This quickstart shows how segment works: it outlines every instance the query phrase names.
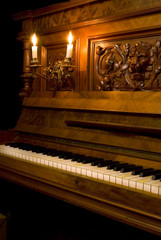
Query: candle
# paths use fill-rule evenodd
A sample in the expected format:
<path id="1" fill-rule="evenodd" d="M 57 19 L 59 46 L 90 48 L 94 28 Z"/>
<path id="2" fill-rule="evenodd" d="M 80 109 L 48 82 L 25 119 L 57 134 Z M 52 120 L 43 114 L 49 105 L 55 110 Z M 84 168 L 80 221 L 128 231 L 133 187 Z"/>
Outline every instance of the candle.
<path id="1" fill-rule="evenodd" d="M 33 45 L 32 48 L 32 59 L 37 59 L 37 45 L 36 47 L 37 40 L 37 36 L 36 38 L 35 32 L 32 38 Z"/>
<path id="2" fill-rule="evenodd" d="M 68 43 L 67 45 L 67 49 L 66 58 L 72 58 L 73 51 L 73 47 L 72 40 L 73 42 L 73 37 L 70 31 L 68 38 L 69 45 Z"/>

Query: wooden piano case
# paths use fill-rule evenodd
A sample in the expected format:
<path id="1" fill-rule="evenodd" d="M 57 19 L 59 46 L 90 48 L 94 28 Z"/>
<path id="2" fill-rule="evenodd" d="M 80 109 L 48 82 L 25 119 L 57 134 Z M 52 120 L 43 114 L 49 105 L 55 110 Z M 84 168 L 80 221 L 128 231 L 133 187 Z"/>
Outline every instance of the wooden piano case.
<path id="1" fill-rule="evenodd" d="M 24 87 L 20 94 L 23 99 L 23 110 L 15 128 L 17 135 L 14 141 L 30 143 L 83 154 L 102 157 L 140 165 L 157 169 L 161 169 L 161 49 L 161 1 L 149 1 L 145 5 L 144 1 L 102 1 L 92 0 L 74 1 L 62 3 L 28 12 L 16 14 L 14 18 L 22 21 L 22 32 L 18 35 L 24 45 L 23 73 Z M 9 157 L 0 156 L 0 177 L 9 180 L 71 203 L 91 210 L 101 214 L 156 234 L 161 235 L 161 196 L 101 181 L 71 173 L 21 161 L 15 159 L 11 161 Z M 45 78 L 41 77 L 34 78 L 32 84 L 27 85 L 31 70 L 29 67 L 31 59 L 31 50 L 30 35 L 34 30 L 37 34 L 39 41 L 39 63 L 43 66 L 36 70 L 41 74 L 46 66 L 57 57 L 65 57 L 68 31 L 72 30 L 74 41 L 73 63 L 76 67 L 72 74 L 74 86 L 70 91 L 55 91 Z"/>

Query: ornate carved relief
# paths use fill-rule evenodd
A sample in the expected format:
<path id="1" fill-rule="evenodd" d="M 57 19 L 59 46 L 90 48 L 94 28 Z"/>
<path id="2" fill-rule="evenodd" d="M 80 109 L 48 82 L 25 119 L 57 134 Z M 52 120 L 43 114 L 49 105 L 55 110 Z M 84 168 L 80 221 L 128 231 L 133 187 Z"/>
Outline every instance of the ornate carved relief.
<path id="1" fill-rule="evenodd" d="M 43 76 L 44 76 L 47 82 L 47 87 L 46 89 L 50 91 L 64 91 L 70 91 L 74 90 L 74 82 L 72 78 L 71 79 L 70 71 L 71 73 L 74 69 L 68 65 L 67 66 L 64 60 L 56 60 L 55 58 L 51 58 L 51 59 L 49 62 L 49 66 L 46 67 L 43 72 Z M 65 67 L 66 66 L 68 67 Z"/>
<path id="2" fill-rule="evenodd" d="M 142 41 L 134 44 L 127 43 L 123 44 L 117 44 L 103 48 L 98 45 L 96 49 L 97 59 L 97 71 L 99 78 L 98 82 L 96 86 L 96 90 L 103 90 L 107 91 L 116 90 L 161 90 L 161 41 L 157 41 L 153 44 L 149 42 Z"/>
<path id="3" fill-rule="evenodd" d="M 70 73 L 74 70 L 71 66 L 75 63 L 74 58 L 72 58 L 69 66 L 66 61 L 65 63 L 66 48 L 64 49 L 54 49 L 53 51 L 49 51 L 48 63 L 49 63 L 47 67 L 45 69 L 44 67 L 43 75 L 46 80 L 46 90 L 51 91 L 56 91 L 54 90 L 63 91 L 69 91 L 74 90 L 75 85 L 72 77 Z M 74 56 L 75 54 L 75 47 L 74 45 L 73 54 Z"/>
<path id="4" fill-rule="evenodd" d="M 161 0 L 146 0 L 148 1 L 142 0 L 118 0 L 108 1 L 102 0 L 104 1 L 100 1 L 89 4 L 84 4 L 78 7 L 67 9 L 61 11 L 55 12 L 49 15 L 38 17 L 33 19 L 33 29 L 35 29 L 37 33 L 38 32 L 44 32 L 56 27 L 66 25 L 72 24 L 95 19 L 103 18 L 113 16 L 115 15 L 127 13 L 145 9 L 148 9 L 161 6 Z"/>

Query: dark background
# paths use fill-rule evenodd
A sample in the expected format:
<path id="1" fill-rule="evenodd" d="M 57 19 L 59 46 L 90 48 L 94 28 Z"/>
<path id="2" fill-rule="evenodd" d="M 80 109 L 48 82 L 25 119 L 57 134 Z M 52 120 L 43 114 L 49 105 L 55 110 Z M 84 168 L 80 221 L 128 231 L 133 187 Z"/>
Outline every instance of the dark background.
<path id="1" fill-rule="evenodd" d="M 32 10 L 46 6 L 56 3 L 65 2 L 70 0 L 48 0 L 32 1 L 34 0 L 22 1 L 17 0 L 11 1 L 5 1 L 2 5 L 1 17 L 0 15 L 1 21 L 1 63 L 0 67 L 1 71 L 0 84 L 0 130 L 13 129 L 15 126 L 21 111 L 21 103 L 19 97 L 19 93 L 23 85 L 20 76 L 22 73 L 22 63 L 23 55 L 21 43 L 17 39 L 18 33 L 21 32 L 21 22 L 17 22 L 12 19 L 12 15 L 15 13 L 27 10 Z"/>
<path id="2" fill-rule="evenodd" d="M 58 240 L 72 240 L 109 239 L 111 235 L 113 239 L 150 240 L 159 240 L 160 238 L 136 229 L 103 217 L 71 205 L 26 189 L 4 181 L 0 179 L 1 192 L 0 207 L 0 212 L 7 216 L 8 222 L 9 233 L 8 239 L 39 240 Z M 13 129 L 21 112 L 21 103 L 19 98 L 19 94 L 22 84 L 20 77 L 22 73 L 22 63 L 23 55 L 21 43 L 17 41 L 18 34 L 21 30 L 21 24 L 12 20 L 12 14 L 27 10 L 33 10 L 42 7 L 61 2 L 70 1 L 68 0 L 29 0 L 26 2 L 18 0 L 8 1 L 4 0 L 1 12 L 1 63 L 0 67 L 1 71 L 0 84 L 0 130 Z"/>

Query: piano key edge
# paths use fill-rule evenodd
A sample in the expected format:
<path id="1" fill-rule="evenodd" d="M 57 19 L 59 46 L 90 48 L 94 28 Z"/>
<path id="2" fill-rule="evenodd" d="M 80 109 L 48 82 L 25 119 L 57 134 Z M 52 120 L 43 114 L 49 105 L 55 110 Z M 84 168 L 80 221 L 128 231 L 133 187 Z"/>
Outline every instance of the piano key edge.
<path id="1" fill-rule="evenodd" d="M 86 177 L 80 176 L 74 173 L 69 173 L 65 171 L 42 166 L 33 163 L 29 163 L 15 159 L 11 161 L 10 157 L 1 156 L 0 167 L 0 178 L 5 179 L 28 188 L 35 190 L 59 199 L 95 212 L 111 218 L 131 225 L 153 233 L 161 236 L 161 228 L 160 224 L 161 220 L 161 197 L 149 194 L 145 194 L 139 190 L 135 190 L 120 186 L 110 183 L 106 183 L 100 180 L 96 180 Z"/>

